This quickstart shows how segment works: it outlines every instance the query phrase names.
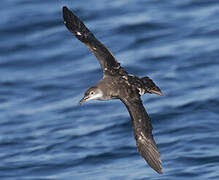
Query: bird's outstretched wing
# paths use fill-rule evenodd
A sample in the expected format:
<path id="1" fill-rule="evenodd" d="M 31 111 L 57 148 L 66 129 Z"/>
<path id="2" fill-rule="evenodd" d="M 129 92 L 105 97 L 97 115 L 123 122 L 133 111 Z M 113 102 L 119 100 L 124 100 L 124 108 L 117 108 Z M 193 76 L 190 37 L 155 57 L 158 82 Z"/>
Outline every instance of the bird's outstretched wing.
<path id="1" fill-rule="evenodd" d="M 137 148 L 139 153 L 153 169 L 157 172 L 161 174 L 162 172 L 161 162 L 160 158 L 160 154 L 153 138 L 152 131 L 152 125 L 151 125 L 149 117 L 144 107 L 140 98 L 141 97 L 130 98 L 129 96 L 128 98 L 120 97 L 120 99 L 126 106 L 128 110 L 132 120 L 133 130 L 134 130 L 134 134 L 136 141 Z"/>
<path id="2" fill-rule="evenodd" d="M 94 35 L 90 31 L 77 16 L 72 13 L 67 7 L 63 7 L 63 13 L 64 23 L 70 32 L 71 32 L 92 51 L 99 61 L 100 64 L 104 75 L 107 74 L 112 74 L 114 71 L 119 69 L 120 67 L 120 65 L 109 50 L 99 41 L 96 39 Z"/>

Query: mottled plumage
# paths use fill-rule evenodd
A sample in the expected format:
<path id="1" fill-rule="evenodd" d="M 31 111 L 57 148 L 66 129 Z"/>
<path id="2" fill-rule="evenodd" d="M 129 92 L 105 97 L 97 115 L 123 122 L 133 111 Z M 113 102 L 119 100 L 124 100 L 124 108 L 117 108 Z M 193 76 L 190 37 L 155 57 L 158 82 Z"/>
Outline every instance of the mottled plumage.
<path id="1" fill-rule="evenodd" d="M 162 93 L 158 86 L 148 77 L 139 78 L 138 76 L 129 75 L 115 58 L 112 54 L 102 43 L 97 40 L 93 34 L 89 30 L 67 7 L 63 7 L 63 14 L 64 22 L 69 31 L 71 32 L 92 51 L 99 61 L 103 72 L 103 78 L 94 86 L 90 88 L 85 92 L 85 97 L 78 103 L 80 104 L 87 101 L 95 99 L 102 100 L 107 100 L 116 98 L 121 100 L 124 103 L 128 110 L 132 120 L 133 129 L 137 147 L 139 153 L 155 171 L 162 174 L 162 169 L 161 165 L 160 154 L 158 150 L 152 134 L 152 126 L 148 115 L 142 103 L 140 96 L 146 93 L 152 93 L 162 95 Z"/>

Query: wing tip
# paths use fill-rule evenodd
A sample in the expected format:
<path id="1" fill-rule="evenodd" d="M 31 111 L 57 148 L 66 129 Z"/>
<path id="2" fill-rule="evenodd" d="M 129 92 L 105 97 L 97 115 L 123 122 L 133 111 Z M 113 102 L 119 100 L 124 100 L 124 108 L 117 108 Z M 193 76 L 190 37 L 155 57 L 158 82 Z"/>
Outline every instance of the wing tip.
<path id="1" fill-rule="evenodd" d="M 63 6 L 62 9 L 64 15 L 67 11 L 68 11 L 70 10 L 66 7 L 68 6 Z"/>
<path id="2" fill-rule="evenodd" d="M 153 168 L 157 173 L 162 174 L 163 174 L 163 171 L 161 165 L 160 167 L 154 168 Z"/>
<path id="3" fill-rule="evenodd" d="M 63 15 L 64 23 L 68 30 L 75 35 L 77 39 L 78 39 L 84 43 L 90 42 L 90 41 L 94 39 L 94 36 L 90 31 L 78 17 L 70 10 L 65 6 L 63 6 Z"/>
<path id="4" fill-rule="evenodd" d="M 148 139 L 143 136 L 140 136 L 137 140 L 137 148 L 140 155 L 144 158 L 148 165 L 158 173 L 160 174 L 164 173 L 162 171 L 162 163 L 160 158 L 160 154 L 155 143 L 153 139 Z"/>
<path id="5" fill-rule="evenodd" d="M 66 25 L 69 20 L 69 16 L 70 12 L 69 13 L 70 10 L 66 7 L 68 6 L 63 6 L 62 10 L 63 14 L 64 23 L 67 27 L 68 29 L 68 26 Z"/>
<path id="6" fill-rule="evenodd" d="M 152 165 L 149 161 L 145 159 L 149 166 L 159 174 L 163 174 L 162 165 L 160 159 L 158 159 L 158 163 L 156 165 Z"/>

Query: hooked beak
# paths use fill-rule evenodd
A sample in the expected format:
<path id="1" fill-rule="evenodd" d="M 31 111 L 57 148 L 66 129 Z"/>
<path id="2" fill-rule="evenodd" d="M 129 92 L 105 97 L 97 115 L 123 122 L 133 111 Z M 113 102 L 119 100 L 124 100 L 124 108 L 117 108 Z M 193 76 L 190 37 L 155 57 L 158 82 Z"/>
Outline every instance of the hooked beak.
<path id="1" fill-rule="evenodd" d="M 78 102 L 78 106 L 79 106 L 83 103 L 87 101 L 89 98 L 85 96 L 86 97 L 84 97 Z"/>

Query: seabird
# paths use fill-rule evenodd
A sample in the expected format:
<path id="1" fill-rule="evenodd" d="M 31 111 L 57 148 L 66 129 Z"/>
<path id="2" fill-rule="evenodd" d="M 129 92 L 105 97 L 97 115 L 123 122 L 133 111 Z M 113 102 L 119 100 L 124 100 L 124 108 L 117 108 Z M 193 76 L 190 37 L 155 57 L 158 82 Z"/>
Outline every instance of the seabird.
<path id="1" fill-rule="evenodd" d="M 142 103 L 140 96 L 146 93 L 151 93 L 155 94 L 162 95 L 160 88 L 148 77 L 139 78 L 139 77 L 128 74 L 125 70 L 115 58 L 111 52 L 99 41 L 98 41 L 94 35 L 83 23 L 83 22 L 66 7 L 63 7 L 63 13 L 64 23 L 68 30 L 74 34 L 78 40 L 84 43 L 87 47 L 97 58 L 101 66 L 103 74 L 103 78 L 94 86 L 88 89 L 85 93 L 84 97 L 80 100 L 79 105 L 85 102 L 92 100 L 101 100 L 120 99 L 124 103 L 128 110 L 131 117 L 135 139 L 136 139 L 136 143 L 139 154 L 144 158 L 151 168 L 152 168 L 157 172 L 161 174 L 162 170 L 160 155 L 152 134 L 152 126 L 148 115 Z"/>

